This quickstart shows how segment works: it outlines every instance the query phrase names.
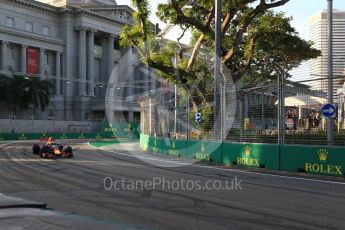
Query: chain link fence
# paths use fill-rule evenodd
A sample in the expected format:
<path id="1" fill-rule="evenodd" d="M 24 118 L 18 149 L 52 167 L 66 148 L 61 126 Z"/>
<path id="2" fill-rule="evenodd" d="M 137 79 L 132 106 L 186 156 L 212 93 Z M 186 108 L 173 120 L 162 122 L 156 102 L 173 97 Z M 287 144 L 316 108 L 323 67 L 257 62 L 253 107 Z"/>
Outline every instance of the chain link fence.
<path id="1" fill-rule="evenodd" d="M 204 82 L 198 85 L 198 91 L 178 84 L 174 93 L 175 86 L 169 86 L 168 92 L 153 92 L 140 98 L 141 116 L 141 133 L 158 137 L 167 137 L 175 139 L 204 140 L 219 140 L 216 132 L 224 132 L 224 139 L 233 142 L 266 143 L 276 143 L 306 145 L 327 145 L 327 122 L 334 122 L 335 126 L 334 133 L 334 145 L 345 146 L 345 132 L 344 101 L 345 89 L 335 89 L 335 101 L 338 108 L 336 119 L 328 119 L 323 116 L 321 110 L 322 105 L 327 103 L 327 93 L 314 87 L 321 81 L 327 80 L 327 78 L 316 78 L 300 81 L 284 79 L 279 85 L 277 81 L 269 81 L 250 87 L 240 87 L 236 85 L 225 85 L 224 91 L 214 92 L 212 82 Z M 222 94 L 222 102 L 217 106 L 222 106 L 222 127 L 216 126 L 214 113 L 218 108 L 214 104 L 215 94 Z M 344 76 L 334 76 L 335 80 L 344 82 Z M 279 98 L 283 98 L 281 112 L 279 112 Z M 196 113 L 200 113 L 201 117 L 200 122 L 196 117 Z"/>

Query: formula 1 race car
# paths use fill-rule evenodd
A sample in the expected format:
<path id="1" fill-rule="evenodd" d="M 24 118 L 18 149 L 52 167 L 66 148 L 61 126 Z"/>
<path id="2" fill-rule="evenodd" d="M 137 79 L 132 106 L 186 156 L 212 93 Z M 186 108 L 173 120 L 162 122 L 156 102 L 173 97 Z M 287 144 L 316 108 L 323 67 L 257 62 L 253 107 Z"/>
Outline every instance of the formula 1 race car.
<path id="1" fill-rule="evenodd" d="M 44 143 L 38 144 L 34 144 L 32 148 L 33 152 L 35 155 L 39 154 L 41 158 L 72 158 L 73 156 L 73 151 L 71 147 L 72 146 L 65 146 L 61 144 L 56 143 L 53 138 L 48 138 L 48 140 Z"/>

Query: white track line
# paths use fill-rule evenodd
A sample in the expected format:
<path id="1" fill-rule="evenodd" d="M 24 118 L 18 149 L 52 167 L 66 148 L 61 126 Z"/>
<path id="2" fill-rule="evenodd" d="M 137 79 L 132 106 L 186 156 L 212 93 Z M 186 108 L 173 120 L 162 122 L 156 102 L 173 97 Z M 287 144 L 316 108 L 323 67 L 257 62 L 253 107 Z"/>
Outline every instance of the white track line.
<path id="1" fill-rule="evenodd" d="M 192 165 L 188 163 L 185 163 L 172 161 L 161 159 L 152 158 L 139 156 L 136 156 L 123 153 L 110 150 L 108 150 L 93 146 L 88 142 L 87 141 L 87 145 L 91 146 L 93 148 L 100 149 L 103 151 L 105 151 L 113 153 L 130 157 L 133 157 L 141 159 L 146 159 L 155 161 L 159 161 L 167 163 L 172 163 L 184 166 L 191 165 L 189 166 L 195 167 L 213 169 L 222 171 L 231 172 L 235 172 L 245 174 L 249 174 L 265 176 L 274 177 L 280 178 L 297 180 L 313 182 L 318 182 L 323 183 L 334 184 L 345 185 L 345 182 L 341 182 L 322 180 L 315 179 L 296 177 L 280 175 L 270 174 L 255 172 L 245 171 L 236 169 L 232 169 L 222 168 L 212 166 Z"/>
<path id="2" fill-rule="evenodd" d="M 5 144 L 0 144 L 0 147 L 8 145 L 15 143 L 19 143 L 15 141 L 11 141 L 13 142 L 3 143 Z"/>

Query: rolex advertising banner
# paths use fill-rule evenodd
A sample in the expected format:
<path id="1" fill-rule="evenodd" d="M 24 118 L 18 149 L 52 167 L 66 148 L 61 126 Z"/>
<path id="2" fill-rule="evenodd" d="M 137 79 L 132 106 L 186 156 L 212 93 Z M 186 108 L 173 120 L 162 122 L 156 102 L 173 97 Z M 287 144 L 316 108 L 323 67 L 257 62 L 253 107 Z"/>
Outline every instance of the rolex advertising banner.
<path id="1" fill-rule="evenodd" d="M 168 146 L 170 146 L 170 139 L 166 138 L 153 138 L 153 142 L 152 151 L 156 153 L 167 154 L 168 154 Z"/>
<path id="2" fill-rule="evenodd" d="M 99 132 L 101 133 L 20 133 L 16 134 L 6 133 L 0 133 L 0 141 L 13 140 L 21 140 L 19 141 L 28 140 L 43 140 L 49 138 L 47 137 L 52 137 L 56 139 L 85 139 L 94 139 L 111 138 L 111 137 L 110 133 L 104 133 Z"/>
<path id="3" fill-rule="evenodd" d="M 226 165 L 237 165 L 245 167 L 264 168 L 276 170 L 279 170 L 279 145 L 274 145 L 262 144 L 228 143 L 224 142 L 222 146 L 222 162 Z"/>
<path id="4" fill-rule="evenodd" d="M 221 147 L 222 143 L 220 142 L 216 142 L 206 141 L 208 142 L 202 141 L 188 141 L 187 148 L 187 158 L 193 158 L 197 160 L 210 161 L 210 162 L 221 163 Z"/>
<path id="5" fill-rule="evenodd" d="M 140 134 L 140 126 L 138 122 L 114 122 L 102 121 L 101 126 L 102 133 L 103 132 L 111 134 L 112 137 L 123 137 L 133 139 L 138 139 Z"/>
<path id="6" fill-rule="evenodd" d="M 316 174 L 336 176 L 340 176 L 344 175 L 345 161 L 345 153 L 344 148 L 336 147 L 331 147 L 323 146 L 325 147 L 303 146 L 288 146 L 286 145 L 281 147 L 280 158 L 280 170 L 305 172 L 307 173 Z"/>
<path id="7" fill-rule="evenodd" d="M 168 155 L 182 157 L 184 157 L 185 159 L 186 155 L 187 141 L 181 140 L 177 140 L 169 139 L 171 140 L 167 143 L 165 143 L 165 147 Z"/>
<path id="8" fill-rule="evenodd" d="M 213 162 L 218 163 L 222 163 L 225 165 L 236 165 L 244 167 L 261 168 L 265 168 L 275 170 L 280 170 L 334 176 L 344 176 L 345 160 L 345 151 L 343 147 L 327 147 L 286 145 L 282 146 L 271 144 L 238 143 L 203 141 L 195 141 L 175 140 L 160 138 L 152 138 L 146 135 L 141 135 L 140 142 L 141 148 L 152 152 L 168 154 L 168 155 Z"/>

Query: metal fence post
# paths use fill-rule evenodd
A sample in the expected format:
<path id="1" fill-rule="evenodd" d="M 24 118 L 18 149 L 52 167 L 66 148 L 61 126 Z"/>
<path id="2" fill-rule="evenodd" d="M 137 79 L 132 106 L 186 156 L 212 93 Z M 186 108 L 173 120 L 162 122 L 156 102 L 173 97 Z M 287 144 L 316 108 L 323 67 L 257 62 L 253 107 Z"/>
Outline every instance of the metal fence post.
<path id="1" fill-rule="evenodd" d="M 221 0 L 216 0 L 215 5 L 215 64 L 214 75 L 215 79 L 214 92 L 214 126 L 213 131 L 214 139 L 217 139 L 216 140 L 220 138 L 222 139 L 222 131 L 218 133 L 221 128 L 222 128 L 223 124 L 221 123 L 222 121 L 222 113 L 221 109 L 222 105 L 221 96 L 217 96 L 219 95 L 216 93 L 220 91 L 220 95 L 222 95 L 221 80 L 220 82 L 221 75 L 220 71 L 221 65 L 221 28 L 222 12 L 222 8 L 221 10 L 222 5 Z"/>
<path id="2" fill-rule="evenodd" d="M 278 143 L 279 145 L 283 145 L 285 142 L 285 121 L 284 106 L 285 106 L 284 99 L 285 101 L 284 94 L 284 89 L 283 91 L 284 83 L 284 74 L 281 68 L 277 75 L 278 96 L 278 119 L 277 117 L 278 123 Z"/>
<path id="3" fill-rule="evenodd" d="M 333 43 L 332 38 L 333 40 L 333 0 L 327 0 L 328 2 L 328 103 L 332 104 L 333 102 Z M 333 118 L 328 118 L 327 125 L 327 144 L 329 145 L 333 145 L 334 139 L 334 122 Z"/>

